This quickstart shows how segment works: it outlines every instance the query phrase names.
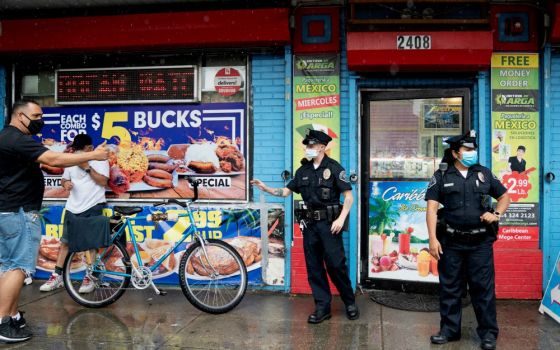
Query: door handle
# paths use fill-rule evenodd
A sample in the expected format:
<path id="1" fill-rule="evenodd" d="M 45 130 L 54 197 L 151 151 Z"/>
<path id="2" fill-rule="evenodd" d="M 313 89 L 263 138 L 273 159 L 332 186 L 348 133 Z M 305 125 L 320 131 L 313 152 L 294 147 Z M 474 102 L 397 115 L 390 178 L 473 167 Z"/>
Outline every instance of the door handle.
<path id="1" fill-rule="evenodd" d="M 545 180 L 549 183 L 553 182 L 555 179 L 555 174 L 551 172 L 548 172 L 545 176 Z"/>

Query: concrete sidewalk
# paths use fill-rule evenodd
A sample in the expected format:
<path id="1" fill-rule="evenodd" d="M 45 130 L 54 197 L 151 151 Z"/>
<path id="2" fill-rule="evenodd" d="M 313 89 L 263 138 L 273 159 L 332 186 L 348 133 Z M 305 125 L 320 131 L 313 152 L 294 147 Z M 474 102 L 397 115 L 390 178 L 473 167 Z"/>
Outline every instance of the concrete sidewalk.
<path id="1" fill-rule="evenodd" d="M 171 289 L 166 297 L 156 296 L 150 289 L 143 291 L 130 290 L 114 304 L 102 309 L 85 309 L 71 300 L 64 289 L 49 293 L 41 293 L 38 289 L 42 281 L 36 281 L 31 285 L 23 288 L 21 308 L 35 337 L 26 343 L 0 345 L 0 349 L 175 349 L 365 349 L 478 349 L 479 343 L 475 332 L 476 322 L 471 306 L 464 309 L 462 340 L 441 346 L 430 345 L 429 336 L 438 330 L 439 314 L 401 311 L 383 307 L 369 300 L 367 295 L 359 295 L 358 302 L 361 312 L 361 318 L 355 322 L 346 319 L 343 306 L 338 299 L 333 305 L 333 319 L 318 325 L 309 325 L 305 320 L 314 307 L 310 296 L 292 296 L 281 294 L 249 293 L 237 308 L 225 315 L 210 315 L 199 311 L 190 305 L 180 290 Z M 498 314 L 501 330 L 498 349 L 560 349 L 560 326 L 549 317 L 538 314 L 538 302 L 510 301 L 499 301 Z"/>

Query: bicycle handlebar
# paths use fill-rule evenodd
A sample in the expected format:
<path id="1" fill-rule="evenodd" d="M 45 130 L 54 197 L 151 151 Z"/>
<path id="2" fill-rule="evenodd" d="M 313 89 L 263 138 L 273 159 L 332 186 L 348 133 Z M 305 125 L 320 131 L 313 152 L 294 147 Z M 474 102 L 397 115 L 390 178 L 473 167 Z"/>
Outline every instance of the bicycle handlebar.
<path id="1" fill-rule="evenodd" d="M 195 202 L 198 198 L 198 187 L 200 184 L 200 180 L 193 180 L 192 178 L 188 177 L 187 176 L 187 181 L 190 183 L 193 188 L 194 195 L 192 199 L 191 198 L 191 202 Z M 176 204 L 184 208 L 188 205 L 174 198 L 172 198 L 165 201 L 154 203 L 153 206 L 157 207 L 158 206 L 172 204 Z"/>

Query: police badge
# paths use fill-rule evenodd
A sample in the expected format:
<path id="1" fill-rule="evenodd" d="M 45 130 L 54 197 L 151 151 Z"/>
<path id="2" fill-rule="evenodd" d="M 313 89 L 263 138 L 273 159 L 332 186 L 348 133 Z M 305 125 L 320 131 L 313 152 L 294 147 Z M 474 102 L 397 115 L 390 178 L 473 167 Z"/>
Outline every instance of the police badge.
<path id="1" fill-rule="evenodd" d="M 436 185 L 437 181 L 436 177 L 435 176 L 434 174 L 431 178 L 430 183 L 428 185 L 428 189 L 429 189 L 435 185 Z"/>
<path id="2" fill-rule="evenodd" d="M 323 178 L 324 180 L 328 180 L 331 176 L 331 172 L 328 168 L 324 170 L 323 174 Z"/>
<path id="3" fill-rule="evenodd" d="M 484 183 L 485 181 L 485 177 L 483 173 L 482 172 L 478 172 L 478 178 L 480 181 L 480 182 Z"/>
<path id="4" fill-rule="evenodd" d="M 347 179 L 345 170 L 342 170 L 339 175 L 339 178 L 340 180 L 345 182 L 349 182 L 348 177 Z"/>

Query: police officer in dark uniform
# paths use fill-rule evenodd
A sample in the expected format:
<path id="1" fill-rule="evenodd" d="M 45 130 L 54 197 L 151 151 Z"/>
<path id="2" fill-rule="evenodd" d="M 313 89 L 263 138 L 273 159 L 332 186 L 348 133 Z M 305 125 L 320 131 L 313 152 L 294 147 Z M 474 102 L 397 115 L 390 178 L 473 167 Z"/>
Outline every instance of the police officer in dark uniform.
<path id="1" fill-rule="evenodd" d="M 327 273 L 337 288 L 346 307 L 347 317 L 352 320 L 359 318 L 359 311 L 355 303 L 355 297 L 348 274 L 346 260 L 341 233 L 349 213 L 353 200 L 350 184 L 343 168 L 338 162 L 325 155 L 325 147 L 333 139 L 321 131 L 309 130 L 303 142 L 306 147 L 306 157 L 302 161 L 302 166 L 297 170 L 294 178 L 283 188 L 272 189 L 256 178 L 250 182 L 261 190 L 274 195 L 285 197 L 293 192 L 301 193 L 305 205 L 305 209 L 297 209 L 296 215 L 303 231 L 304 249 L 309 283 L 311 287 L 315 303 L 315 311 L 308 317 L 308 322 L 314 324 L 319 323 L 331 317 L 330 311 L 332 298 L 327 277 Z M 344 197 L 343 206 L 340 205 L 340 194 Z"/>
<path id="2" fill-rule="evenodd" d="M 425 196 L 427 203 L 427 218 L 430 252 L 439 261 L 438 266 L 440 285 L 440 332 L 430 338 L 432 343 L 441 344 L 459 340 L 461 336 L 461 299 L 465 274 L 478 324 L 477 332 L 481 340 L 481 349 L 495 349 L 498 332 L 496 313 L 493 249 L 493 243 L 496 239 L 498 219 L 509 205 L 510 200 L 506 189 L 489 169 L 478 164 L 476 136 L 472 130 L 470 133 L 450 138 L 446 142 L 451 146 L 446 151 L 439 169 L 432 177 Z M 497 199 L 496 209 L 492 210 L 490 197 Z M 440 203 L 444 207 L 438 210 Z"/>

